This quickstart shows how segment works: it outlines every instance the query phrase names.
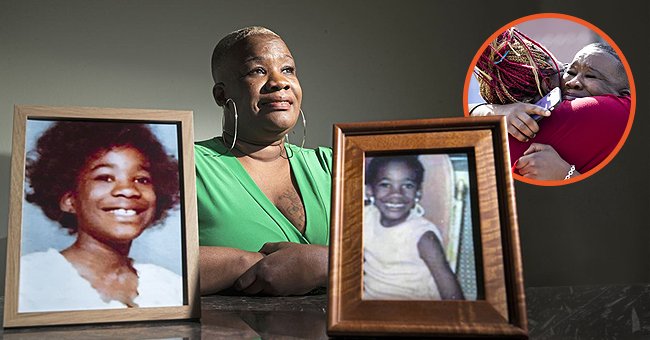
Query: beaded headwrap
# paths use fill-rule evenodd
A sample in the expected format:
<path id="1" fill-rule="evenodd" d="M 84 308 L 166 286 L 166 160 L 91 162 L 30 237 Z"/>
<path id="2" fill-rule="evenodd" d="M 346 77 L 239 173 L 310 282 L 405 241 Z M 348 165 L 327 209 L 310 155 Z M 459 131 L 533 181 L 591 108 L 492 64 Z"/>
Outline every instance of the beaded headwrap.
<path id="1" fill-rule="evenodd" d="M 489 103 L 496 104 L 507 104 L 517 102 L 531 102 L 536 95 L 543 96 L 549 91 L 550 76 L 557 75 L 561 82 L 561 70 L 555 57 L 543 46 L 512 27 L 499 35 L 494 41 L 490 43 L 480 56 L 477 62 L 474 72 L 479 83 L 481 96 Z M 543 81 L 547 84 L 545 92 L 542 86 Z"/>

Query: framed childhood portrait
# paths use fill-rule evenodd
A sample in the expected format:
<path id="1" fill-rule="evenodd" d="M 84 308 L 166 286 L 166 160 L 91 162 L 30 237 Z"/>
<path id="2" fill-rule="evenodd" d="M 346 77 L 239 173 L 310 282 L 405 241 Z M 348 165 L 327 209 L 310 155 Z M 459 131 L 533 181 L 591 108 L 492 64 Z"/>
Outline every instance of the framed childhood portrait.
<path id="1" fill-rule="evenodd" d="M 198 245 L 193 144 L 192 111 L 185 111 L 72 107 L 15 106 L 14 118 L 4 316 L 4 327 L 11 327 L 198 318 L 200 313 L 198 282 Z"/>
<path id="2" fill-rule="evenodd" d="M 526 313 L 513 184 L 508 165 L 506 121 L 501 116 L 337 124 L 334 128 L 334 170 L 330 256 L 330 280 L 328 302 L 328 334 L 333 336 L 400 335 L 455 337 L 527 338 Z"/>

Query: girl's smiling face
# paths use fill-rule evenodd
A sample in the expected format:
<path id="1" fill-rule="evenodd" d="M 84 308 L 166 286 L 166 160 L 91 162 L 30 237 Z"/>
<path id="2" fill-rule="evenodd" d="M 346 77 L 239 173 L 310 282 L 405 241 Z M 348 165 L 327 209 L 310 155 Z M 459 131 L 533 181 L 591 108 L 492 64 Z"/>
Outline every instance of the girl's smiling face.
<path id="1" fill-rule="evenodd" d="M 415 170 L 409 167 L 407 163 L 402 161 L 390 161 L 379 168 L 374 182 L 366 186 L 367 195 L 375 197 L 375 203 L 381 214 L 381 224 L 385 227 L 391 227 L 399 224 L 405 221 L 416 202 L 416 198 L 420 197 L 420 183 L 417 182 L 417 175 Z"/>
<path id="2" fill-rule="evenodd" d="M 66 193 L 60 200 L 61 210 L 77 215 L 78 232 L 87 234 L 105 243 L 121 244 L 130 242 L 139 236 L 153 221 L 156 208 L 156 196 L 149 171 L 150 164 L 144 155 L 135 148 L 128 146 L 123 146 L 101 151 L 88 161 L 78 177 L 77 184 L 75 191 Z"/>

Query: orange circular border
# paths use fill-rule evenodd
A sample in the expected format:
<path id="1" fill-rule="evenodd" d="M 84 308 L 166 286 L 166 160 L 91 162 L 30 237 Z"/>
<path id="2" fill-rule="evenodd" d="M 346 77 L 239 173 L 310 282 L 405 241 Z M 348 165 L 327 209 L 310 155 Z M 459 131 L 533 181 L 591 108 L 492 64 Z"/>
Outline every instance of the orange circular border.
<path id="1" fill-rule="evenodd" d="M 596 26 L 582 19 L 568 15 L 556 13 L 540 13 L 523 17 L 513 21 L 503 26 L 488 38 L 478 50 L 469 67 L 465 81 L 464 87 L 463 100 L 464 116 L 469 118 L 468 90 L 474 67 L 476 64 L 481 53 L 500 33 L 509 28 L 524 22 L 537 19 L 550 18 L 568 20 L 587 27 L 596 33 L 614 48 L 621 60 L 625 69 L 630 83 L 631 99 L 631 103 L 630 112 L 626 128 L 621 138 L 615 148 L 606 158 L 593 168 L 577 177 L 566 180 L 537 180 L 526 178 L 518 174 L 513 173 L 513 177 L 518 180 L 530 184 L 544 186 L 557 186 L 569 184 L 577 182 L 587 178 L 597 172 L 608 164 L 617 154 L 624 144 L 631 130 L 634 119 L 636 107 L 636 89 L 630 66 L 621 50 L 618 46 L 609 36 Z"/>

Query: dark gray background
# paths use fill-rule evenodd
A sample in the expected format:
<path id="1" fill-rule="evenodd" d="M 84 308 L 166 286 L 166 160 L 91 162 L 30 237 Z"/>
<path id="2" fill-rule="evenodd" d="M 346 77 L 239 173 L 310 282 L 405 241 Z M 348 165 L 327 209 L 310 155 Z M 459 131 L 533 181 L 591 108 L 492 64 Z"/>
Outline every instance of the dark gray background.
<path id="1" fill-rule="evenodd" d="M 650 278 L 650 233 L 646 215 L 650 210 L 648 132 L 648 77 L 650 4 L 640 1 L 282 1 L 134 1 L 62 0 L 48 1 L 0 0 L 0 237 L 6 237 L 13 104 L 184 109 L 194 110 L 196 139 L 207 139 L 220 132 L 220 113 L 212 99 L 209 61 L 212 48 L 219 38 L 237 28 L 254 24 L 268 26 L 284 37 L 296 59 L 304 94 L 303 107 L 308 119 L 308 145 L 331 145 L 331 125 L 337 122 L 462 116 L 464 82 L 470 61 L 484 40 L 506 23 L 526 15 L 543 12 L 557 12 L 573 15 L 591 22 L 614 39 L 630 63 L 638 95 L 635 123 L 625 146 L 606 168 L 582 182 L 563 187 L 540 187 L 517 183 L 516 190 L 526 286 L 648 282 Z"/>

